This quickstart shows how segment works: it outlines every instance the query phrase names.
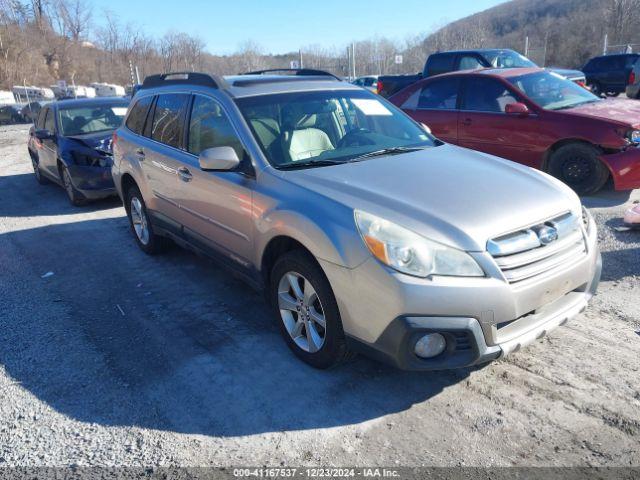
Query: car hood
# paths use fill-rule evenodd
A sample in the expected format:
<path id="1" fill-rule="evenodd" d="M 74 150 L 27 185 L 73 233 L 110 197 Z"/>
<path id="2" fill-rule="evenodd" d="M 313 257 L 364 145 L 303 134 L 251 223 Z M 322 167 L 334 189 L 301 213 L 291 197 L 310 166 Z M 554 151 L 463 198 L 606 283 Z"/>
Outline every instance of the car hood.
<path id="1" fill-rule="evenodd" d="M 640 103 L 634 100 L 624 99 L 607 99 L 601 101 L 587 104 L 564 110 L 561 112 L 581 116 L 613 121 L 632 127 L 640 125 Z"/>
<path id="2" fill-rule="evenodd" d="M 66 138 L 74 142 L 80 143 L 84 146 L 104 153 L 111 154 L 112 152 L 112 131 L 107 132 L 102 132 L 91 134 L 67 136 Z"/>
<path id="3" fill-rule="evenodd" d="M 558 74 L 566 78 L 571 80 L 579 78 L 585 78 L 585 74 L 581 71 L 577 70 L 549 67 L 547 70 Z"/>
<path id="4" fill-rule="evenodd" d="M 580 200 L 566 185 L 539 171 L 489 155 L 446 144 L 441 146 L 414 152 L 334 166 L 280 172 L 285 179 L 354 209 L 360 209 L 385 218 L 436 241 L 468 251 L 484 251 L 489 239 L 548 219 L 571 210 L 580 214 Z"/>

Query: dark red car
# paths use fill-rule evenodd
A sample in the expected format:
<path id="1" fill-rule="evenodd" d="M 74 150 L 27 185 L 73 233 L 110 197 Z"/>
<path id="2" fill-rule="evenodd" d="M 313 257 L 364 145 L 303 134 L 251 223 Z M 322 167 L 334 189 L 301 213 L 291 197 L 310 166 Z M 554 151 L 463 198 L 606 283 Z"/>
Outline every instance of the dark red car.
<path id="1" fill-rule="evenodd" d="M 537 68 L 515 69 L 488 69 L 458 72 L 432 77 L 416 83 L 392 96 L 389 100 L 416 120 L 428 126 L 435 136 L 447 142 L 509 159 L 547 172 L 562 180 L 581 194 L 589 194 L 601 189 L 611 174 L 616 190 L 626 190 L 640 187 L 640 102 L 626 99 L 600 99 L 585 89 L 552 72 Z"/>

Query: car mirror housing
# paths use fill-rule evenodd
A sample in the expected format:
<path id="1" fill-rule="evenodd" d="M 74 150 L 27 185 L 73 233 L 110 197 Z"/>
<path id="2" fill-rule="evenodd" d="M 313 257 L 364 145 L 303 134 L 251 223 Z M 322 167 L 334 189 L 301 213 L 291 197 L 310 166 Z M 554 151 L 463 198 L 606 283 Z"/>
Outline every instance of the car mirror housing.
<path id="1" fill-rule="evenodd" d="M 49 139 L 53 137 L 53 134 L 48 130 L 45 129 L 35 130 L 35 137 L 40 140 L 44 140 Z"/>
<path id="2" fill-rule="evenodd" d="M 207 170 L 228 171 L 236 168 L 240 165 L 240 160 L 236 152 L 232 147 L 226 146 L 208 148 L 202 151 L 199 156 L 199 164 L 201 169 L 206 171 Z"/>
<path id="3" fill-rule="evenodd" d="M 510 114 L 514 114 L 522 116 L 526 116 L 530 113 L 529 109 L 525 104 L 520 102 L 510 103 L 505 106 L 505 113 Z"/>

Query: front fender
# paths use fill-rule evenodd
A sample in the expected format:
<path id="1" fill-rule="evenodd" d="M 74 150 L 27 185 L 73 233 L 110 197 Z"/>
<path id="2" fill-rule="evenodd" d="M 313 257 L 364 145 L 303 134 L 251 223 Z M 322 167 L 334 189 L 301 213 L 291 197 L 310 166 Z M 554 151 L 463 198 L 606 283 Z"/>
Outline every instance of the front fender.
<path id="1" fill-rule="evenodd" d="M 291 238 L 302 244 L 306 248 L 318 259 L 348 268 L 355 268 L 368 258 L 369 253 L 360 237 L 355 224 L 352 210 L 342 206 L 335 209 L 330 213 L 326 211 L 317 215 L 310 215 L 287 209 L 274 209 L 263 216 L 256 224 L 257 231 L 255 248 L 256 254 L 255 265 L 261 265 L 262 258 L 266 248 L 270 241 L 277 237 L 283 236 Z"/>

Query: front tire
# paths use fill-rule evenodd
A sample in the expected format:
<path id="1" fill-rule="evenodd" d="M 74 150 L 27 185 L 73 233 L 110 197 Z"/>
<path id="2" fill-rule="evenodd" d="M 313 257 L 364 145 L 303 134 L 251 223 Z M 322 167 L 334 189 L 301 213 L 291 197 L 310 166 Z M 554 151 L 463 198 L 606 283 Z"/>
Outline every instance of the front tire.
<path id="1" fill-rule="evenodd" d="M 557 149 L 552 155 L 549 162 L 549 173 L 564 182 L 580 195 L 587 195 L 592 194 L 600 190 L 606 182 L 609 176 L 609 171 L 599 158 L 600 152 L 597 148 L 592 145 L 580 143 L 574 143 L 565 145 Z"/>
<path id="2" fill-rule="evenodd" d="M 599 97 L 603 97 L 603 93 L 599 83 L 595 82 L 593 82 L 587 85 L 589 86 L 591 93 Z"/>
<path id="3" fill-rule="evenodd" d="M 86 200 L 84 196 L 76 189 L 72 182 L 70 174 L 68 168 L 63 165 L 59 165 L 60 173 L 60 177 L 62 181 L 65 191 L 70 202 L 74 206 L 81 206 L 85 204 Z"/>
<path id="4" fill-rule="evenodd" d="M 143 197 L 140 191 L 136 186 L 131 186 L 127 192 L 125 199 L 125 206 L 131 229 L 137 244 L 142 251 L 150 255 L 161 253 L 166 250 L 169 242 L 167 238 L 158 235 L 154 232 Z"/>
<path id="5" fill-rule="evenodd" d="M 281 333 L 288 346 L 299 359 L 316 368 L 326 369 L 344 362 L 353 355 L 347 347 L 341 320 L 336 300 L 328 280 L 314 258 L 302 250 L 287 252 L 276 261 L 270 276 L 269 297 L 279 324 Z"/>

